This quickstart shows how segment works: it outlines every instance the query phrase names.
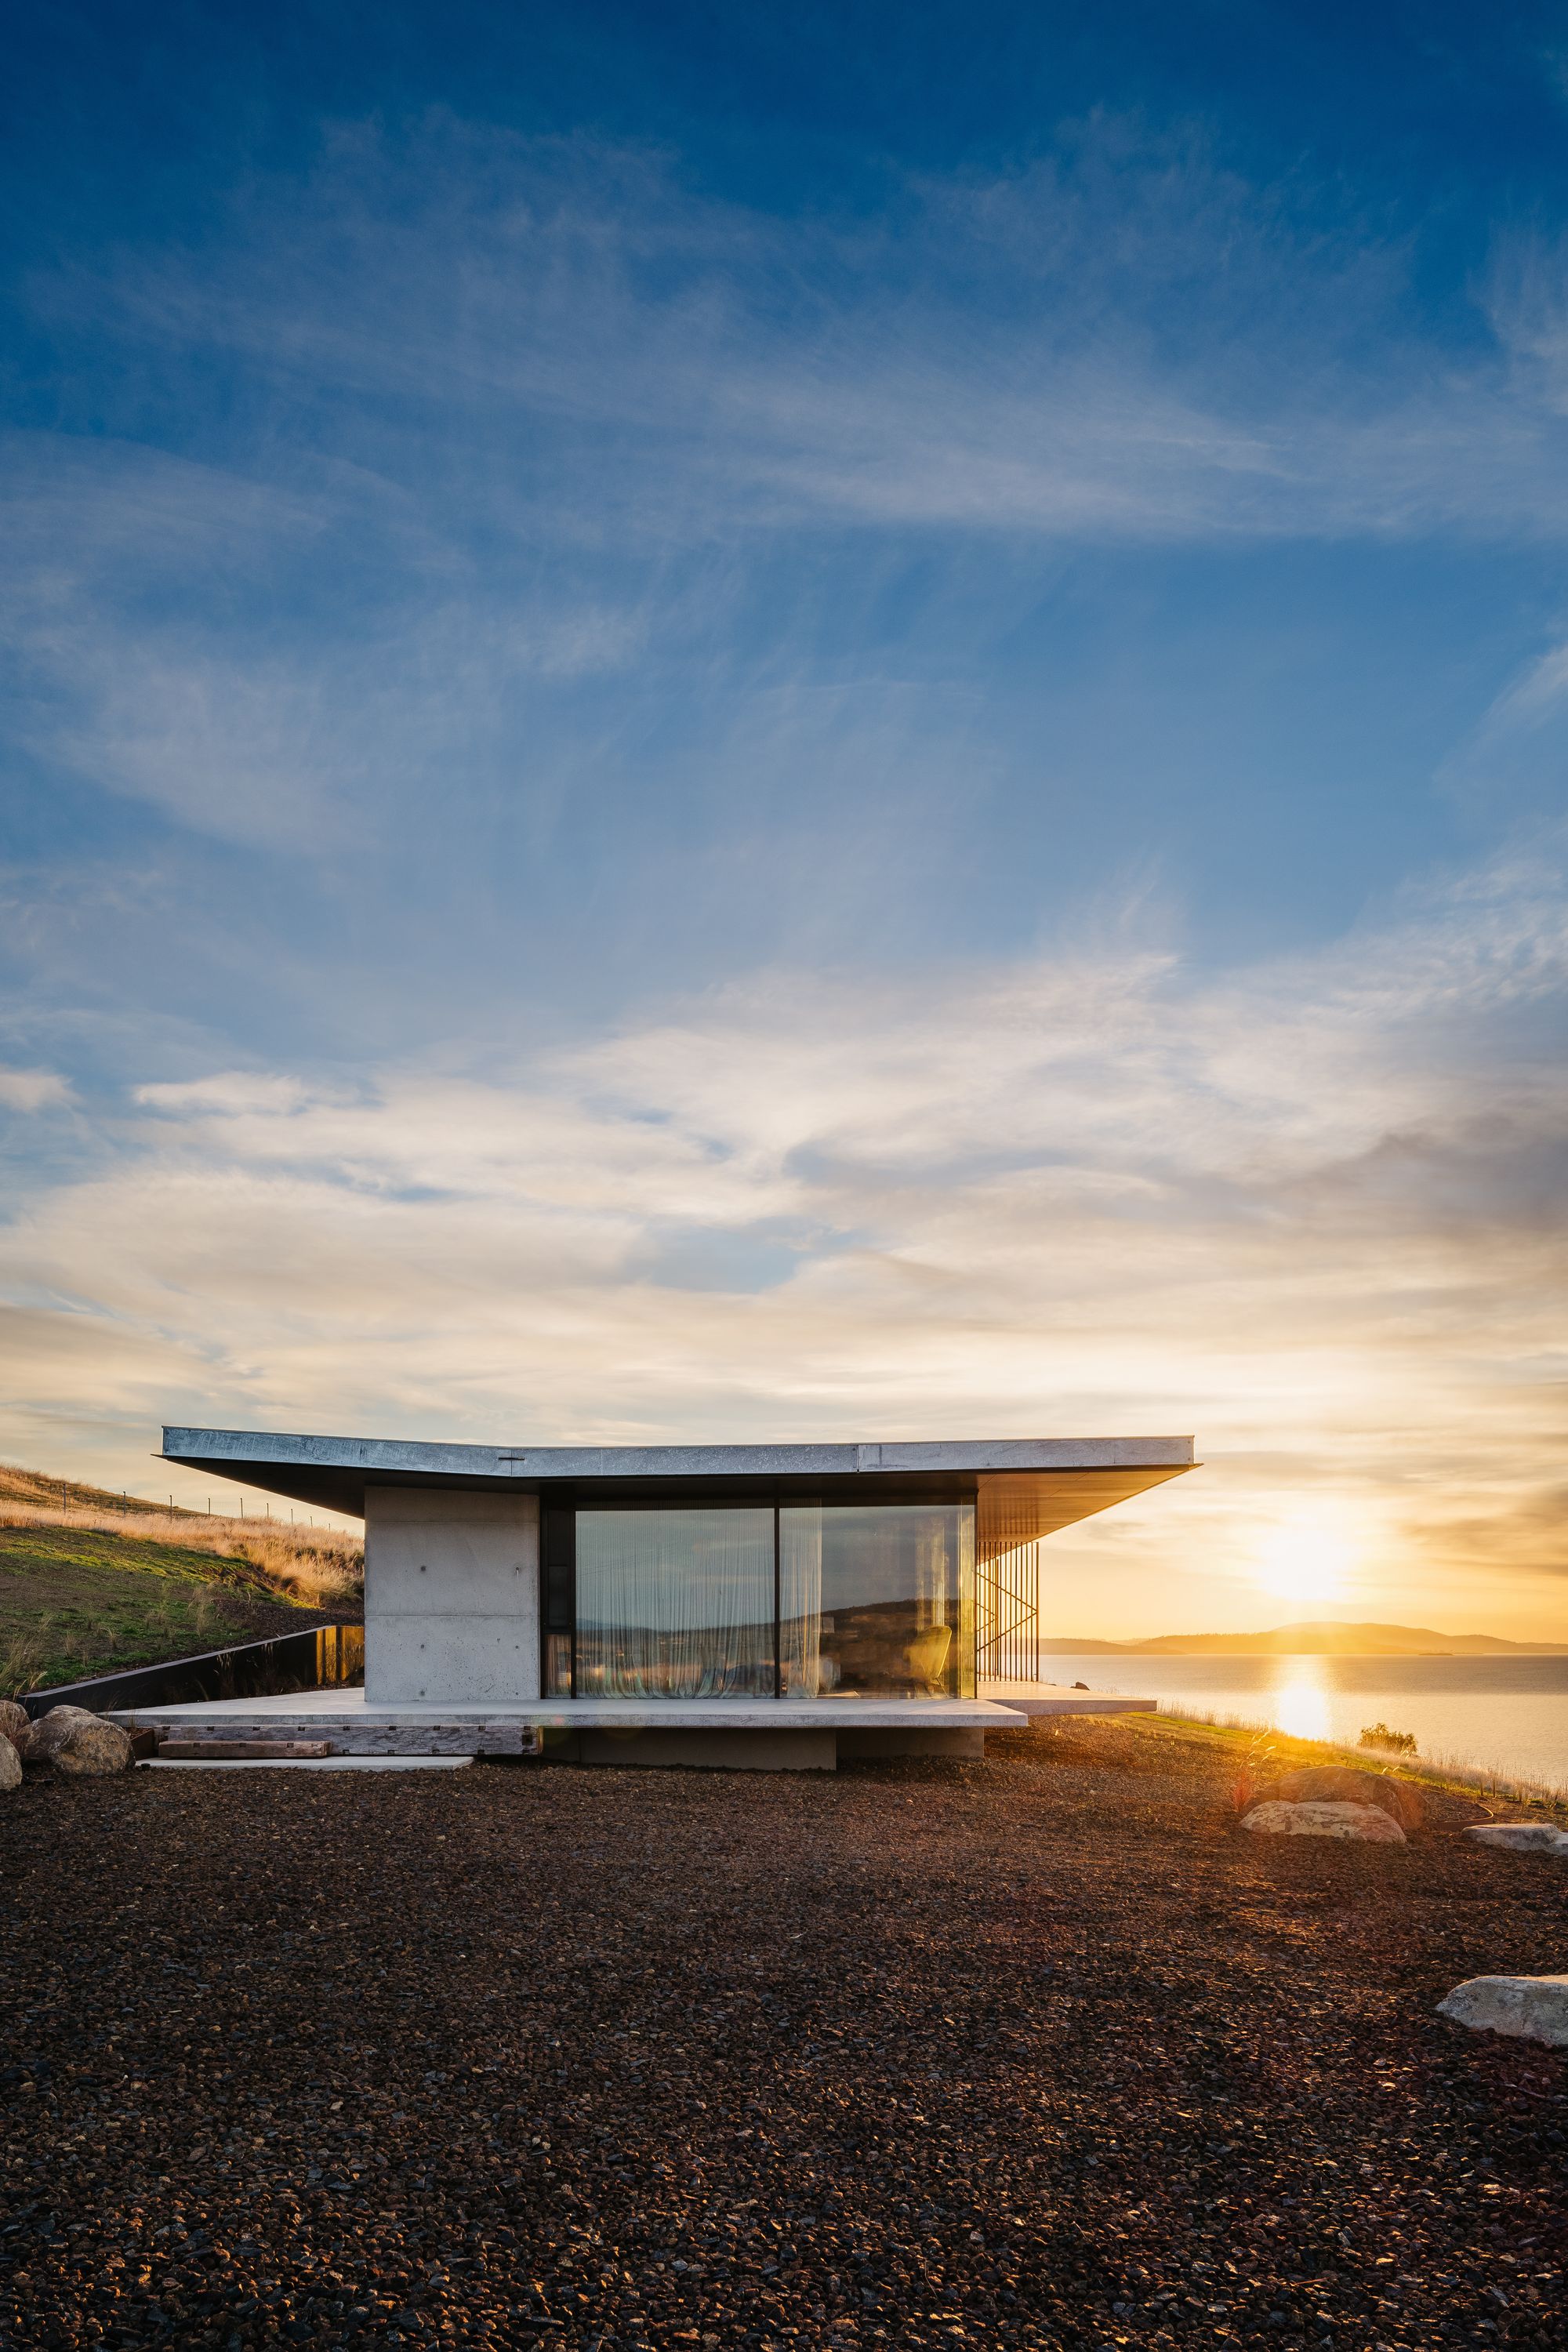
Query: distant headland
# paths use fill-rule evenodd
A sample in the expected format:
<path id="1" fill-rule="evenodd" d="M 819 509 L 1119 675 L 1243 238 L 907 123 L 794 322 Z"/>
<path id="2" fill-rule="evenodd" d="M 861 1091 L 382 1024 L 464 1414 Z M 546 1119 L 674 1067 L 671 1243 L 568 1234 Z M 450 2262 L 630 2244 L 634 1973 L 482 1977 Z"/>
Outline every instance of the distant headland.
<path id="1" fill-rule="evenodd" d="M 1430 1629 L 1364 1622 L 1323 1621 L 1291 1624 L 1255 1633 L 1173 1634 L 1121 1643 L 1064 1636 L 1041 1638 L 1040 1651 L 1048 1654 L 1186 1655 L 1325 1654 L 1385 1656 L 1428 1656 L 1498 1654 L 1559 1654 L 1568 1650 L 1568 1643 L 1519 1643 L 1490 1635 L 1446 1633 Z"/>

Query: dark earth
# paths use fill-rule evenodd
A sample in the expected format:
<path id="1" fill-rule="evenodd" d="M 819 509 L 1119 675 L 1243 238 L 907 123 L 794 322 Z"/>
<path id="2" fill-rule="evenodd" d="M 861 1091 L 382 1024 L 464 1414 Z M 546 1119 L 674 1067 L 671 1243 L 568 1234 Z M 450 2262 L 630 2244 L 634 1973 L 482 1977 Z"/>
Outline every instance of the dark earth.
<path id="1" fill-rule="evenodd" d="M 866 1765 L 826 1777 L 490 1766 L 422 1774 L 137 1771 L 98 1782 L 32 1775 L 0 1814 L 5 1889 L 4 2340 L 19 2346 L 484 2345 L 735 2347 L 1563 2346 L 1565 2054 L 1450 2027 L 1433 2006 L 1467 1975 L 1568 1966 L 1568 1874 L 1552 1860 L 1472 1850 L 1449 1833 L 1390 1849 L 1237 1834 L 1224 1801 L 1234 1766 L 1214 1744 L 1153 1725 L 1008 1735 L 985 1761 Z"/>

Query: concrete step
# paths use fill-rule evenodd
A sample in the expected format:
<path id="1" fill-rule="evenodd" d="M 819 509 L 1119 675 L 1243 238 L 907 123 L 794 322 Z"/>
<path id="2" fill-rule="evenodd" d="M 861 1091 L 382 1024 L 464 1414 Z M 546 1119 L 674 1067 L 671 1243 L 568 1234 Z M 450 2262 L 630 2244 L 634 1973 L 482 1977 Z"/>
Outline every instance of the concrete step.
<path id="1" fill-rule="evenodd" d="M 292 1739 L 203 1738 L 166 1738 L 159 1744 L 159 1756 L 170 1760 L 214 1761 L 247 1759 L 322 1759 L 334 1753 L 331 1742 L 321 1739 Z"/>

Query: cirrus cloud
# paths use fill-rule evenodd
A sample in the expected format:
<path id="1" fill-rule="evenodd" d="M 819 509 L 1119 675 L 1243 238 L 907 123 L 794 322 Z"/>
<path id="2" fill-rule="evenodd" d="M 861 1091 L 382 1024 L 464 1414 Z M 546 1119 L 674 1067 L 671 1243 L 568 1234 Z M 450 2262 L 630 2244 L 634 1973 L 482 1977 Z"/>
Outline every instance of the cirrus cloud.
<path id="1" fill-rule="evenodd" d="M 1568 1091 L 1553 1041 L 1568 1001 L 1568 932 L 1557 884 L 1541 864 L 1499 866 L 1319 954 L 1205 978 L 1163 953 L 1102 949 L 898 975 L 771 971 L 509 1071 L 388 1066 L 343 1083 L 274 1070 L 142 1087 L 142 1111 L 90 1174 L 35 1196 L 0 1248 L 35 1352 L 44 1300 L 59 1323 L 51 1412 L 110 1388 L 123 1412 L 241 1423 L 551 1439 L 1195 1429 L 1211 1464 L 1200 1479 L 1075 1539 L 1146 1578 L 1174 1546 L 1190 1563 L 1190 1605 L 1248 1622 L 1247 1561 L 1282 1495 L 1331 1490 L 1358 1511 L 1376 1556 L 1375 1606 L 1544 1623 L 1560 1571 L 1540 1466 L 1558 1433 Z"/>

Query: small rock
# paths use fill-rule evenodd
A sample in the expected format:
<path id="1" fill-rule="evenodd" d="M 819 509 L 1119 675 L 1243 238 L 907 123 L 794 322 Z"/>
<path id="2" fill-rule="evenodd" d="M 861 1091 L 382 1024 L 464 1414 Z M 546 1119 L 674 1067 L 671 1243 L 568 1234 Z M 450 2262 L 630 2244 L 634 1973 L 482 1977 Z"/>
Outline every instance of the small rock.
<path id="1" fill-rule="evenodd" d="M 1271 1800 L 1257 1805 L 1242 1818 L 1241 1828 L 1257 1833 L 1308 1835 L 1376 1843 L 1405 1843 L 1405 1832 L 1392 1815 L 1379 1805 L 1342 1801 L 1293 1801 Z"/>
<path id="2" fill-rule="evenodd" d="M 1411 1785 L 1384 1773 L 1353 1768 L 1325 1765 L 1301 1768 L 1282 1775 L 1271 1793 L 1288 1802 L 1323 1801 L 1381 1805 L 1408 1835 L 1422 1828 L 1424 1816 L 1421 1794 Z"/>
<path id="3" fill-rule="evenodd" d="M 33 1727 L 30 1748 L 32 1758 L 44 1757 L 58 1769 L 69 1776 L 97 1775 L 119 1772 L 128 1768 L 132 1759 L 132 1743 L 121 1728 L 84 1709 L 63 1706 L 53 1708 Z"/>
<path id="4" fill-rule="evenodd" d="M 1492 1823 L 1468 1828 L 1463 1834 L 1478 1843 L 1520 1852 L 1534 1852 L 1568 1855 L 1568 1834 L 1549 1822 L 1523 1822 Z"/>
<path id="5" fill-rule="evenodd" d="M 1483 1976 L 1464 1981 L 1438 2003 L 1438 2012 L 1465 2026 L 1536 2041 L 1556 2047 L 1568 2046 L 1568 1975 L 1533 1976 Z"/>
<path id="6" fill-rule="evenodd" d="M 0 1700 L 0 1735 L 7 1738 L 22 1757 L 26 1755 L 31 1727 L 26 1709 L 14 1700 Z"/>
<path id="7" fill-rule="evenodd" d="M 20 1786 L 23 1778 L 22 1762 L 16 1748 L 8 1738 L 0 1733 L 0 1792 Z"/>

